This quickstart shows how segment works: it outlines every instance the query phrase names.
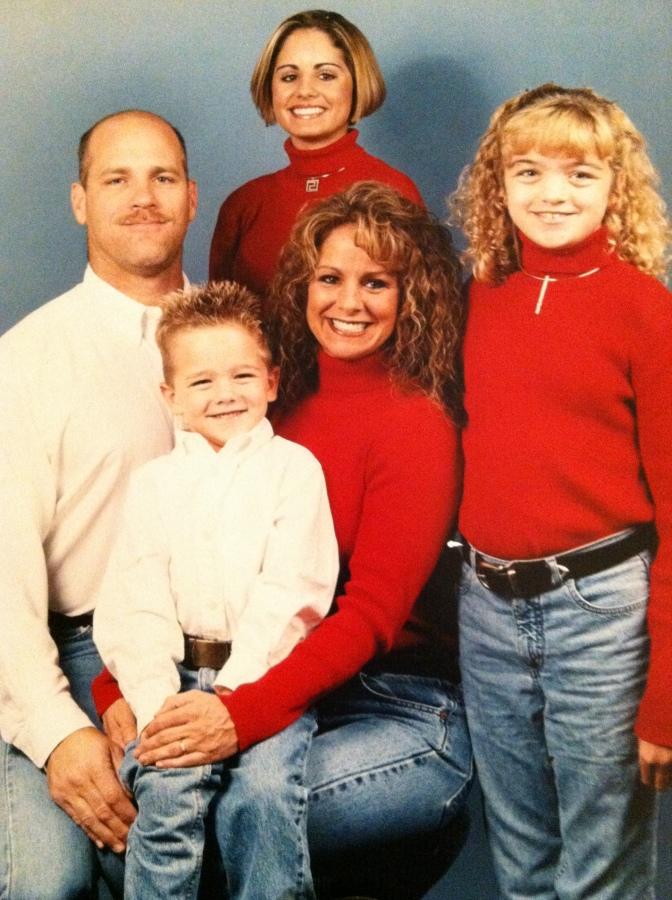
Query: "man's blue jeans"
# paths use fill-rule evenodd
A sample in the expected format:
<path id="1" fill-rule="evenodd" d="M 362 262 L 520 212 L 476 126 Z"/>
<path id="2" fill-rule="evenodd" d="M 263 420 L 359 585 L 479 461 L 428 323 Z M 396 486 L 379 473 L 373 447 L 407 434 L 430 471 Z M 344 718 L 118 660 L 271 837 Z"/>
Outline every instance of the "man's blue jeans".
<path id="1" fill-rule="evenodd" d="M 213 796 L 221 798 L 219 821 L 222 855 L 229 892 L 221 885 L 221 895 L 241 900 L 267 900 L 271 898 L 314 898 L 306 834 L 306 811 L 305 764 L 315 727 L 314 716 L 309 711 L 287 729 L 223 763 L 193 767 L 162 769 L 140 765 L 132 754 L 136 741 L 128 746 L 120 775 L 134 795 L 139 813 L 130 831 L 126 860 L 125 900 L 195 900 L 198 893 L 205 838 L 205 819 Z M 198 671 L 181 670 L 181 690 L 211 690 L 217 671 L 201 667 Z"/>
<path id="2" fill-rule="evenodd" d="M 554 587 L 529 599 L 505 599 L 483 587 L 471 566 L 464 563 L 460 599 L 460 650 L 464 692 L 478 773 L 484 792 L 490 842 L 503 898 L 546 900 L 592 898 L 603 900 L 653 900 L 655 872 L 655 793 L 640 783 L 633 725 L 645 682 L 648 662 L 646 619 L 650 554 L 645 552 L 609 569 L 573 582 L 555 566 Z M 493 563 L 505 562 L 486 556 Z"/>
<path id="3" fill-rule="evenodd" d="M 123 861 L 110 851 L 98 851 L 82 830 L 51 800 L 43 771 L 39 769 L 17 749 L 0 741 L 0 899 L 5 900 L 71 900 L 98 896 L 97 885 L 101 871 L 109 882 L 116 885 L 120 897 L 123 878 Z M 95 723 L 99 721 L 94 709 L 90 693 L 91 680 L 100 672 L 102 664 L 92 640 L 91 627 L 68 627 L 58 627 L 53 635 L 59 649 L 61 667 L 69 680 L 73 697 Z"/>

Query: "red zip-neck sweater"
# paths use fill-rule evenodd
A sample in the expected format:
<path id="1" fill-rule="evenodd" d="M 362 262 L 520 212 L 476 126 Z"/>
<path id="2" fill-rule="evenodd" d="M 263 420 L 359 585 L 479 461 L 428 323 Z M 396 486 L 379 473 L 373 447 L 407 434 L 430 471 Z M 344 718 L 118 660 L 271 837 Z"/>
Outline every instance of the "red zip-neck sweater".
<path id="1" fill-rule="evenodd" d="M 283 145 L 291 163 L 287 167 L 247 182 L 232 193 L 221 206 L 210 249 L 209 276 L 211 280 L 234 279 L 263 296 L 274 274 L 281 250 L 287 239 L 299 212 L 305 205 L 332 195 L 358 181 L 369 180 L 380 182 L 393 188 L 411 200 L 422 205 L 422 199 L 414 183 L 406 175 L 366 152 L 357 142 L 358 131 L 353 129 L 329 146 L 315 150 L 296 149 L 289 138 Z"/>
<path id="2" fill-rule="evenodd" d="M 403 394 L 394 388 L 378 355 L 352 362 L 319 355 L 320 389 L 275 426 L 277 433 L 309 448 L 323 466 L 339 548 L 344 588 L 335 601 L 335 610 L 285 659 L 255 683 L 244 685 L 222 699 L 234 721 L 241 750 L 281 730 L 298 717 L 307 706 L 357 673 L 368 661 L 393 649 L 413 647 L 430 652 L 430 645 L 443 643 L 439 622 L 416 600 L 435 564 L 454 519 L 459 492 L 460 462 L 456 429 L 445 413 L 424 396 Z M 116 684 L 106 672 L 94 682 L 94 699 L 101 714 L 120 695 Z"/>
<path id="3" fill-rule="evenodd" d="M 468 423 L 463 436 L 465 471 L 459 529 L 477 549 L 500 558 L 523 559 L 559 553 L 644 522 L 655 521 L 660 543 L 652 568 L 649 608 L 651 659 L 647 688 L 640 708 L 636 731 L 641 738 L 672 747 L 672 462 L 672 301 L 664 286 L 611 253 L 604 228 L 580 244 L 561 252 L 544 250 L 521 237 L 522 269 L 497 286 L 473 281 L 464 354 Z"/>

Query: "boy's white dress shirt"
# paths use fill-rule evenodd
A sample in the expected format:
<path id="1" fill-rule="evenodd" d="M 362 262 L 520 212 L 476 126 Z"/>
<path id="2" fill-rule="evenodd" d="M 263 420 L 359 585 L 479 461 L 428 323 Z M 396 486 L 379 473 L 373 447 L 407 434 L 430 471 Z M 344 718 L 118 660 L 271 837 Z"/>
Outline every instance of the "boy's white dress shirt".
<path id="1" fill-rule="evenodd" d="M 41 768 L 53 748 L 73 731 L 93 724 L 71 697 L 47 623 L 48 610 L 74 615 L 91 612 L 118 523 L 130 472 L 139 465 L 170 450 L 173 442 L 172 420 L 160 396 L 161 362 L 153 337 L 158 310 L 126 297 L 88 269 L 81 284 L 33 312 L 0 338 L 0 523 L 0 736 L 18 748 Z"/>
<path id="2" fill-rule="evenodd" d="M 231 689 L 256 680 L 283 658 L 329 612 L 338 572 L 338 552 L 322 469 L 308 449 L 274 435 L 270 423 L 265 418 L 249 432 L 233 438 L 217 453 L 199 433 L 178 432 L 175 450 L 137 469 L 132 478 L 121 529 L 95 605 L 94 638 L 102 656 L 136 715 L 139 732 L 148 724 L 168 696 L 179 692 L 180 682 L 176 664 L 184 658 L 183 633 L 233 642 L 231 655 L 214 682 Z"/>

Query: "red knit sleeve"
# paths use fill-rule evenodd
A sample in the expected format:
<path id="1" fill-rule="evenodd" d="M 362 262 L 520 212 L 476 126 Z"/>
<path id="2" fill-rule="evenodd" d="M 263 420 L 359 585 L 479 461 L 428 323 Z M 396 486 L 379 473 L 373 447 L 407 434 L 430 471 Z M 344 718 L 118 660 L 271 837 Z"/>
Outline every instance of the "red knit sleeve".
<path id="1" fill-rule="evenodd" d="M 106 667 L 99 674 L 93 681 L 91 687 L 92 694 L 96 710 L 101 717 L 115 701 L 122 698 L 122 694 L 116 680 Z"/>
<path id="2" fill-rule="evenodd" d="M 632 323 L 632 381 L 635 394 L 638 438 L 644 471 L 653 500 L 659 545 L 651 570 L 648 622 L 651 642 L 648 680 L 636 723 L 638 737 L 653 743 L 672 747 L 672 469 L 670 462 L 670 449 L 672 442 L 672 295 L 659 283 L 649 279 L 650 285 L 635 285 L 642 294 L 642 321 Z"/>
<path id="3" fill-rule="evenodd" d="M 361 172 L 357 173 L 357 180 L 375 180 L 395 189 L 398 193 L 425 209 L 425 203 L 417 187 L 411 178 L 401 171 L 390 166 L 383 161 L 367 154 L 366 158 L 369 165 L 363 164 Z"/>
<path id="4" fill-rule="evenodd" d="M 242 218 L 245 206 L 244 201 L 244 186 L 228 196 L 220 208 L 211 243 L 209 258 L 209 280 L 223 280 L 234 279 L 234 268 L 242 232 Z"/>
<path id="5" fill-rule="evenodd" d="M 396 170 L 392 170 L 399 176 L 398 183 L 392 186 L 408 199 L 415 203 L 420 207 L 425 208 L 425 203 L 415 183 L 407 176 Z"/>
<path id="6" fill-rule="evenodd" d="M 349 578 L 343 594 L 337 598 L 337 611 L 327 619 L 283 661 L 255 683 L 242 686 L 223 700 L 235 723 L 241 750 L 275 733 L 296 719 L 311 702 L 351 677 L 376 654 L 389 650 L 412 610 L 413 604 L 432 570 L 455 514 L 459 489 L 460 465 L 457 434 L 442 412 L 424 399 L 407 399 L 390 409 L 385 432 L 371 449 L 364 477 L 366 486 L 354 550 L 349 563 Z"/>

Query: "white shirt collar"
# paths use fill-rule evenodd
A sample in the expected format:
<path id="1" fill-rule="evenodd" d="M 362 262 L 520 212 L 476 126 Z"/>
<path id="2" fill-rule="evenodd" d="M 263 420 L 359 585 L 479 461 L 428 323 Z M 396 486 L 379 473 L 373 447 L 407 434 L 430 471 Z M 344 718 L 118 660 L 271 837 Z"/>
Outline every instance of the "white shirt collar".
<path id="1" fill-rule="evenodd" d="M 117 327 L 141 344 L 143 338 L 153 344 L 157 324 L 161 315 L 160 306 L 149 306 L 129 297 L 115 288 L 95 273 L 89 263 L 84 272 L 83 282 L 94 289 L 95 300 L 109 312 L 109 317 Z M 183 288 L 189 287 L 187 276 L 183 274 Z"/>
<path id="2" fill-rule="evenodd" d="M 265 444 L 273 437 L 273 429 L 268 419 L 264 418 L 250 431 L 237 435 L 229 440 L 220 451 L 214 452 L 212 447 L 206 439 L 198 433 L 181 430 L 177 430 L 175 438 L 177 448 L 185 455 L 205 455 L 214 459 L 226 459 L 246 456 Z"/>

